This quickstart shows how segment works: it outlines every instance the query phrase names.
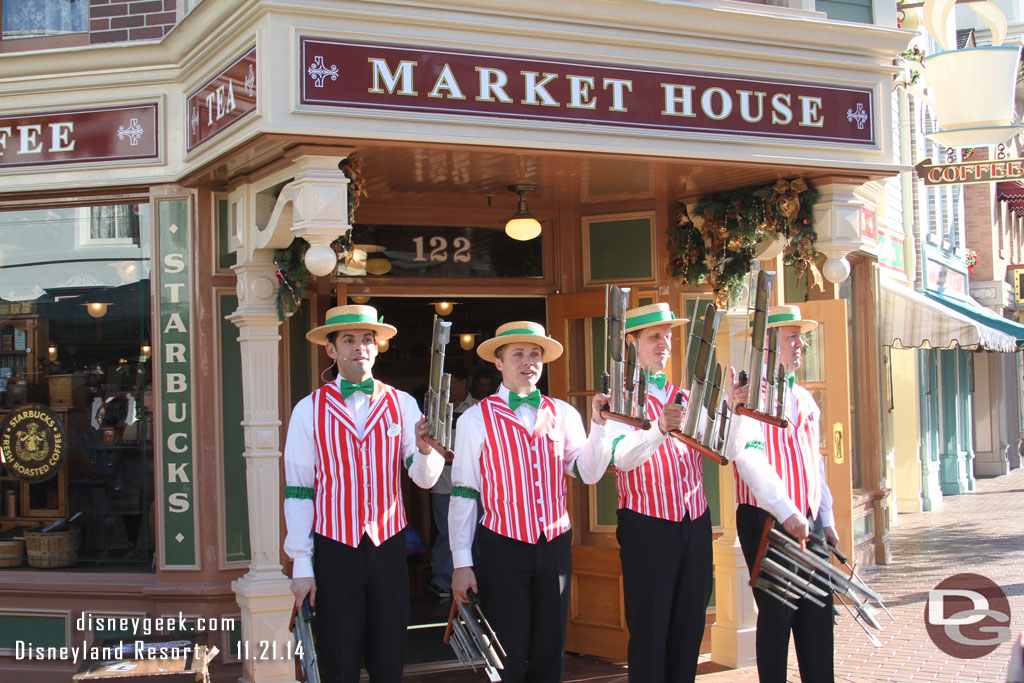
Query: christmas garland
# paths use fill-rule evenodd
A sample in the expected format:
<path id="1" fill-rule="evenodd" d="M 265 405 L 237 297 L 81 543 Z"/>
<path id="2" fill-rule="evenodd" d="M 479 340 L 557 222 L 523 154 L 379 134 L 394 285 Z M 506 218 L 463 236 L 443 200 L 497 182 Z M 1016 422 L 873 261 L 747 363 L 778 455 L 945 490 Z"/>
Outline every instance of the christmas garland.
<path id="1" fill-rule="evenodd" d="M 298 310 L 305 293 L 305 284 L 310 274 L 304 263 L 304 257 L 309 245 L 303 238 L 295 238 L 287 248 L 275 250 L 274 261 L 278 268 L 277 275 L 280 281 L 276 298 L 276 307 L 279 320 L 283 321 L 287 315 Z M 350 156 L 339 163 L 339 169 L 348 177 L 348 222 L 350 226 L 354 223 L 355 212 L 361 202 L 361 197 L 367 196 L 366 181 L 363 175 L 361 157 Z M 341 258 L 352 247 L 350 231 L 333 241 L 330 245 Z"/>
<path id="2" fill-rule="evenodd" d="M 668 229 L 669 273 L 690 285 L 709 284 L 715 293 L 715 305 L 720 308 L 727 306 L 731 295 L 737 292 L 750 270 L 760 242 L 781 237 L 788 241 L 784 251 L 784 264 L 793 266 L 798 276 L 810 271 L 816 285 L 821 286 L 821 275 L 814 262 L 816 233 L 813 226 L 812 208 L 819 194 L 800 177 L 791 181 L 780 180 L 771 185 L 744 188 L 706 196 L 695 205 L 695 212 L 700 220 L 699 226 L 691 219 L 685 205 L 681 205 Z"/>

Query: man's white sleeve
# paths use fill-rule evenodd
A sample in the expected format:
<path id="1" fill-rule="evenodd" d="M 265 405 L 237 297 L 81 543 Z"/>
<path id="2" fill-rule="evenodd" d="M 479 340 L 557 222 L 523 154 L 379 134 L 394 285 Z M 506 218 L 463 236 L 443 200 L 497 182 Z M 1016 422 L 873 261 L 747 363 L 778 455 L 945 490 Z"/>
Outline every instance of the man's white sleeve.
<path id="1" fill-rule="evenodd" d="M 473 566 L 472 547 L 477 521 L 477 509 L 481 488 L 480 459 L 486 437 L 482 412 L 478 404 L 469 408 L 460 418 L 455 440 L 455 456 L 452 467 L 452 488 L 449 506 L 449 544 L 452 552 L 454 569 Z"/>
<path id="2" fill-rule="evenodd" d="M 285 484 L 284 514 L 287 532 L 284 547 L 286 554 L 293 559 L 293 578 L 313 577 L 313 539 L 315 479 L 315 448 L 313 426 L 313 405 L 311 397 L 306 397 L 295 406 L 290 421 L 284 450 Z"/>
<path id="3" fill-rule="evenodd" d="M 569 404 L 560 401 L 565 443 L 564 464 L 566 474 L 576 476 L 586 484 L 593 484 L 598 482 L 607 470 L 611 456 L 610 449 L 606 449 L 603 444 L 604 428 L 592 422 L 590 436 L 588 438 L 579 412 Z"/>
<path id="4" fill-rule="evenodd" d="M 734 465 L 739 476 L 750 489 L 756 499 L 759 506 L 774 516 L 779 522 L 783 522 L 798 511 L 790 499 L 785 485 L 765 456 L 765 446 L 764 431 L 760 422 L 744 416 L 734 415 L 734 431 L 728 441 L 725 455 Z"/>

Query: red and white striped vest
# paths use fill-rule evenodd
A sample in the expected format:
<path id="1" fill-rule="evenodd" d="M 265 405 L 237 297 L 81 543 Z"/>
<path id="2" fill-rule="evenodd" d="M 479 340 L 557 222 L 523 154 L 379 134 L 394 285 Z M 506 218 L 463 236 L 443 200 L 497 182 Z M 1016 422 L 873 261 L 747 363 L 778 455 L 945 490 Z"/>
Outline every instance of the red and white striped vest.
<path id="1" fill-rule="evenodd" d="M 787 414 L 789 425 L 785 430 L 764 424 L 765 455 L 787 488 L 787 495 L 801 513 L 810 512 L 812 516 L 817 516 L 821 498 L 821 485 L 818 467 L 820 458 L 818 421 L 815 415 L 815 404 L 809 392 L 795 383 L 791 390 L 797 406 L 796 416 Z M 737 502 L 758 506 L 756 498 L 739 476 L 735 474 L 737 493 Z"/>
<path id="2" fill-rule="evenodd" d="M 484 510 L 481 525 L 502 536 L 533 544 L 537 542 L 542 534 L 549 541 L 571 528 L 566 503 L 566 489 L 564 465 L 564 435 L 556 402 L 547 396 L 542 397 L 533 435 L 529 432 L 504 400 L 495 395 L 480 401 L 486 435 L 486 440 L 481 455 L 481 502 Z"/>
<path id="3" fill-rule="evenodd" d="M 336 384 L 331 382 L 312 393 L 314 409 L 314 435 L 316 447 L 315 517 L 314 529 L 316 533 L 352 547 L 357 547 L 364 531 L 375 545 L 379 545 L 406 527 L 406 520 L 400 488 L 402 419 L 396 389 L 376 381 L 362 438 L 358 438 L 352 415 L 346 406 Z"/>
<path id="4" fill-rule="evenodd" d="M 683 521 L 688 513 L 691 520 L 698 519 L 708 509 L 703 487 L 701 455 L 670 436 L 643 465 L 628 471 L 616 470 L 616 482 L 618 493 L 618 507 L 632 510 L 645 515 L 676 522 Z M 655 424 L 662 412 L 664 403 L 650 394 L 647 402 L 646 417 Z M 667 396 L 674 397 L 679 390 L 669 382 L 666 386 Z M 688 392 L 683 391 L 684 407 L 688 401 Z M 652 429 L 658 429 L 657 425 L 652 423 Z"/>

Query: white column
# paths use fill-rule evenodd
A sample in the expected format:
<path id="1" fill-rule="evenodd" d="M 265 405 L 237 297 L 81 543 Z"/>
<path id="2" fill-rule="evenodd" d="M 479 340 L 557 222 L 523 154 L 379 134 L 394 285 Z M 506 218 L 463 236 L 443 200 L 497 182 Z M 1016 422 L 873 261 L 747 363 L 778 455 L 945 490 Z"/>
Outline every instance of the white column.
<path id="1" fill-rule="evenodd" d="M 736 506 L 734 474 L 731 466 L 723 469 L 719 478 L 719 487 L 721 506 L 720 514 L 723 533 L 713 544 L 716 621 L 711 630 L 711 660 L 731 669 L 756 665 L 755 643 L 756 611 L 752 591 L 748 584 L 749 575 L 736 532 L 735 516 Z M 738 333 L 748 324 L 745 310 L 725 315 L 721 326 L 717 345 L 721 362 L 741 368 L 745 364 L 743 339 Z M 722 351 L 728 348 L 728 360 Z M 727 337 L 722 335 L 723 328 Z"/>
<path id="2" fill-rule="evenodd" d="M 244 416 L 243 420 L 251 554 L 250 571 L 231 584 L 241 609 L 243 646 L 248 645 L 250 658 L 243 660 L 243 682 L 295 682 L 295 662 L 290 658 L 265 659 L 258 656 L 266 643 L 276 643 L 278 653 L 288 652 L 288 644 L 292 639 L 289 624 L 294 600 L 280 560 L 281 535 L 279 521 L 282 507 L 280 475 L 280 416 L 278 411 L 280 388 L 278 383 L 280 326 L 275 306 L 277 279 L 271 249 L 256 249 L 250 262 L 233 266 L 237 276 L 238 309 L 228 317 L 240 330 Z"/>

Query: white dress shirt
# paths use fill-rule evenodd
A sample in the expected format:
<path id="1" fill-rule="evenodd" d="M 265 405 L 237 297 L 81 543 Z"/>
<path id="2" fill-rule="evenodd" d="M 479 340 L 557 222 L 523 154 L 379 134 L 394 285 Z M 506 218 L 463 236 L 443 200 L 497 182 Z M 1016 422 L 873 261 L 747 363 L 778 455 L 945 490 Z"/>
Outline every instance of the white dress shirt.
<path id="1" fill-rule="evenodd" d="M 581 480 L 590 485 L 599 481 L 607 469 L 611 455 L 610 450 L 602 447 L 604 431 L 599 425 L 594 424 L 588 439 L 579 411 L 560 399 L 552 399 L 558 406 L 562 431 L 565 436 L 564 466 L 566 474 L 573 475 L 578 470 Z M 455 442 L 455 459 L 452 472 L 453 485 L 470 488 L 478 492 L 482 489 L 480 460 L 486 439 L 486 430 L 480 405 L 474 405 L 460 417 Z M 455 568 L 472 566 L 472 545 L 477 523 L 477 500 L 453 495 L 449 507 L 449 536 Z M 537 409 L 524 402 L 513 413 L 531 434 L 536 424 Z M 495 395 L 507 403 L 510 391 L 503 383 Z"/>
<path id="2" fill-rule="evenodd" d="M 317 455 L 314 437 L 314 411 L 312 394 L 300 400 L 292 411 L 284 451 L 285 479 L 288 486 L 315 488 Z M 312 555 L 313 551 L 314 501 L 307 499 L 285 498 L 284 510 L 287 533 L 283 549 L 293 560 L 293 578 L 313 577 Z M 410 478 L 421 488 L 429 489 L 438 479 L 444 464 L 443 456 L 432 449 L 426 454 L 420 453 L 416 441 L 415 425 L 422 416 L 415 399 L 404 391 L 395 390 L 398 396 L 403 428 L 401 442 L 403 462 L 413 455 L 413 461 L 408 470 Z M 362 438 L 370 406 L 371 397 L 360 391 L 355 391 L 343 402 L 352 415 L 358 438 Z M 340 377 L 334 381 L 340 387 Z"/>
<path id="3" fill-rule="evenodd" d="M 800 512 L 789 497 L 786 486 L 764 454 L 764 425 L 754 419 L 733 414 L 733 432 L 729 440 L 731 447 L 738 448 L 739 452 L 728 457 L 733 462 L 740 477 L 756 498 L 758 505 L 774 516 L 779 522 L 783 522 L 795 513 Z M 833 499 L 826 481 L 824 457 L 818 456 L 819 480 L 821 484 L 821 500 L 818 512 L 824 527 L 834 527 L 835 523 L 832 507 Z M 799 411 L 794 391 L 787 391 L 786 417 L 792 422 Z M 818 421 L 820 417 L 820 409 L 816 409 L 807 419 Z M 761 448 L 745 448 L 751 442 L 760 442 Z"/>

